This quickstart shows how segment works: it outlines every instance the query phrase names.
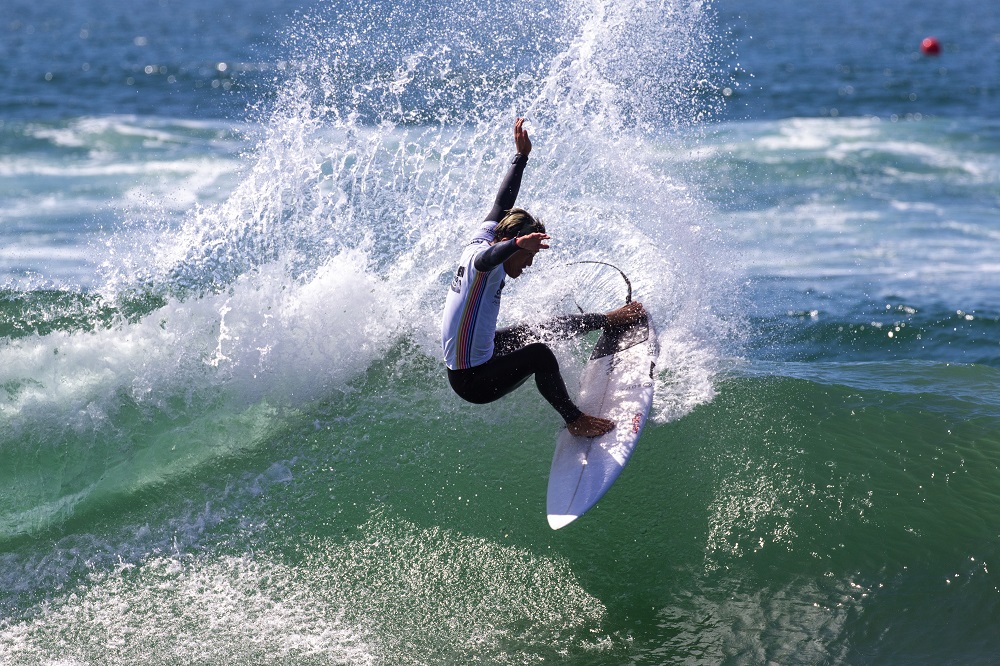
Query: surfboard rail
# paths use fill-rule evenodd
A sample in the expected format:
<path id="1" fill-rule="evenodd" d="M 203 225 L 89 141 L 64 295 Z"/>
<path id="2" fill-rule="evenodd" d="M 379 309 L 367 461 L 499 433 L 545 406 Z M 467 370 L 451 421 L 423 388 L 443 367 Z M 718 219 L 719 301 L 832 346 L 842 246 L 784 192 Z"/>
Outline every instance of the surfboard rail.
<path id="1" fill-rule="evenodd" d="M 547 494 L 547 518 L 551 529 L 560 529 L 574 521 L 595 505 L 615 482 L 634 450 L 647 419 L 652 404 L 658 343 L 652 323 L 646 317 L 632 326 L 605 330 L 598 340 L 581 376 L 578 405 L 582 411 L 615 421 L 617 427 L 603 436 L 592 438 L 572 436 L 564 427 L 558 435 L 549 478 Z"/>

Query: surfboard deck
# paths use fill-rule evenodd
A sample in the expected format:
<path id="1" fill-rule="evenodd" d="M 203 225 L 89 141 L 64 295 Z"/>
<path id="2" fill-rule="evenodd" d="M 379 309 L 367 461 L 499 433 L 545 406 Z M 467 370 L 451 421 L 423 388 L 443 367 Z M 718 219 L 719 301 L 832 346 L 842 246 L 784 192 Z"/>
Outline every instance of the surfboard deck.
<path id="1" fill-rule="evenodd" d="M 645 319 L 629 327 L 602 333 L 581 375 L 581 389 L 577 404 L 583 412 L 615 421 L 616 427 L 605 435 L 593 438 L 572 436 L 565 427 L 559 432 L 549 478 L 547 496 L 547 517 L 551 529 L 559 529 L 575 520 L 596 504 L 616 480 L 633 452 L 646 422 L 653 398 L 655 364 L 658 353 L 658 341 L 651 322 Z"/>

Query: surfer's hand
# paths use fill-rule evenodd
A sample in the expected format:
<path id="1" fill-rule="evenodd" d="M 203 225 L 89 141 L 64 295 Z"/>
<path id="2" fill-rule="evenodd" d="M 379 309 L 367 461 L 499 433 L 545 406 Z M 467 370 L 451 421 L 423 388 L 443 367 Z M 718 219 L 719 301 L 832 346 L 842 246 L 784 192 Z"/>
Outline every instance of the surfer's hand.
<path id="1" fill-rule="evenodd" d="M 551 246 L 543 241 L 547 240 L 551 237 L 547 234 L 539 232 L 532 233 L 520 236 L 515 239 L 515 244 L 519 249 L 526 250 L 533 252 L 537 252 L 542 249 L 547 249 Z"/>
<path id="2" fill-rule="evenodd" d="M 524 118 L 517 118 L 515 124 L 514 130 L 515 144 L 517 153 L 526 157 L 528 156 L 532 149 L 532 145 L 526 129 L 523 128 Z"/>
<path id="3" fill-rule="evenodd" d="M 640 302 L 634 301 L 620 308 L 607 313 L 607 326 L 613 328 L 624 327 L 639 322 L 646 315 L 646 311 Z"/>

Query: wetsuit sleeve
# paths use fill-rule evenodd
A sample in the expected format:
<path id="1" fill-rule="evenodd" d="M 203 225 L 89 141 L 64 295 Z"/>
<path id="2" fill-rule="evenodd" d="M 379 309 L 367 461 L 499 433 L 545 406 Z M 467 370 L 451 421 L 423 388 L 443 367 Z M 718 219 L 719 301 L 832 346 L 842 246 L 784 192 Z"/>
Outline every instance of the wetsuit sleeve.
<path id="1" fill-rule="evenodd" d="M 489 272 L 500 265 L 519 250 L 515 239 L 509 239 L 490 246 L 476 256 L 474 263 L 475 269 L 480 272 Z"/>
<path id="2" fill-rule="evenodd" d="M 527 155 L 516 154 L 513 159 L 506 175 L 501 184 L 492 208 L 486 217 L 485 221 L 500 221 L 505 213 L 513 208 L 519 191 L 523 172 L 528 160 Z"/>
<path id="3" fill-rule="evenodd" d="M 498 222 L 514 206 L 520 187 L 523 172 L 528 160 L 527 156 L 519 153 L 514 156 L 508 170 L 501 184 L 492 208 L 486 217 L 486 221 Z M 487 272 L 497 267 L 519 250 L 514 239 L 510 239 L 490 246 L 476 257 L 474 265 L 477 271 Z"/>

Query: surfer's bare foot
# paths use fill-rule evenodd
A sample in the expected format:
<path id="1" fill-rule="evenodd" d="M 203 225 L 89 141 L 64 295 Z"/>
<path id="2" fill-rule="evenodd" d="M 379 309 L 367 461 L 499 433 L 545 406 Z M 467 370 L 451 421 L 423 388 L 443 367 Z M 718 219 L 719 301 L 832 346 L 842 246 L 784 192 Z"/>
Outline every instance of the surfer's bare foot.
<path id="1" fill-rule="evenodd" d="M 607 313 L 607 326 L 610 328 L 619 328 L 631 325 L 640 321 L 646 316 L 645 310 L 640 302 L 634 301 Z"/>
<path id="2" fill-rule="evenodd" d="M 615 426 L 615 422 L 605 419 L 584 414 L 572 422 L 567 424 L 567 428 L 570 433 L 575 436 L 590 437 L 596 437 L 604 434 L 612 430 Z"/>

